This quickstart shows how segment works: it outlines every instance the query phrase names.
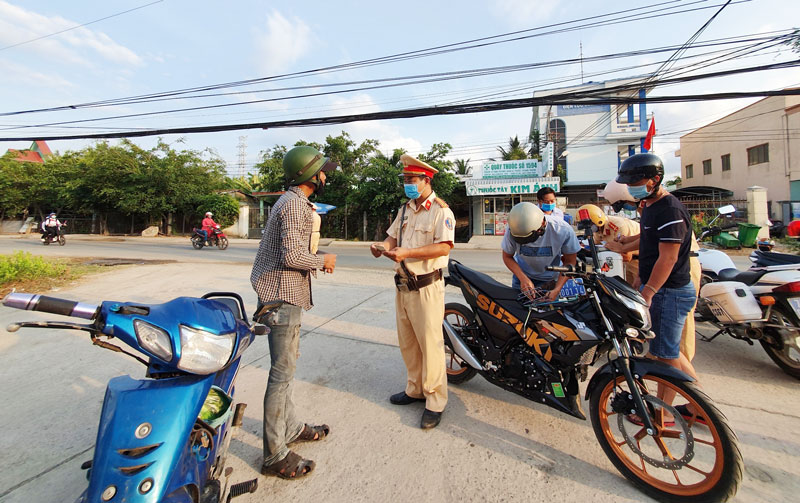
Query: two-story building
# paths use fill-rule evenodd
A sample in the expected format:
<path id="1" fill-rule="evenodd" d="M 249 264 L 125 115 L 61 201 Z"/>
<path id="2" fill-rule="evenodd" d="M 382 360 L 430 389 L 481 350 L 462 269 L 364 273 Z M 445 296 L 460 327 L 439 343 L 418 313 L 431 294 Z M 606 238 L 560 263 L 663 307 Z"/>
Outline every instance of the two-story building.
<path id="1" fill-rule="evenodd" d="M 720 188 L 732 191 L 734 199 L 745 199 L 748 187 L 757 186 L 766 187 L 770 218 L 789 221 L 800 217 L 800 96 L 777 96 L 765 98 L 685 135 L 680 138 L 680 149 L 675 153 L 681 160 L 681 189 L 699 189 L 712 190 Z"/>
<path id="2" fill-rule="evenodd" d="M 566 196 L 571 206 L 597 200 L 597 189 L 616 176 L 619 163 L 630 155 L 641 152 L 641 145 L 647 134 L 649 120 L 653 117 L 647 115 L 645 103 L 631 105 L 587 104 L 554 105 L 534 107 L 530 133 L 538 132 L 542 143 L 554 142 L 554 166 L 560 165 L 566 169 L 566 180 L 562 180 L 561 195 Z M 618 79 L 601 82 L 589 82 L 578 86 L 534 92 L 534 97 L 545 97 L 552 94 L 593 92 L 602 97 L 645 97 L 651 88 L 636 89 L 635 84 L 640 83 L 642 79 Z M 619 90 L 624 85 L 627 90 Z"/>

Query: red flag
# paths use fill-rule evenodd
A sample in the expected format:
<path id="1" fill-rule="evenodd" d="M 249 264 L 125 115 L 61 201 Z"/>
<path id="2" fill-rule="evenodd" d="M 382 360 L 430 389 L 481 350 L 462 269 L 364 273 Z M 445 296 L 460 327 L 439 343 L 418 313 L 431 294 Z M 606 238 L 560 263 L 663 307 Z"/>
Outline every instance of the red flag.
<path id="1" fill-rule="evenodd" d="M 646 137 L 642 146 L 645 151 L 650 151 L 652 144 L 652 139 L 655 135 L 655 121 L 654 117 L 651 121 Z"/>

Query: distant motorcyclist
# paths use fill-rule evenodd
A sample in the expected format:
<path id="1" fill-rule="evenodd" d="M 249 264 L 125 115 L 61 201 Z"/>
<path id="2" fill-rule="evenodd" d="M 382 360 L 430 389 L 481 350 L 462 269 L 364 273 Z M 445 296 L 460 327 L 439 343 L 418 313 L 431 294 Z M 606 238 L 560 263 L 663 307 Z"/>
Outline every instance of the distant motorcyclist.
<path id="1" fill-rule="evenodd" d="M 205 217 L 202 222 L 202 228 L 200 232 L 203 236 L 204 240 L 207 244 L 209 238 L 213 233 L 214 229 L 218 227 L 218 224 L 213 220 L 213 216 L 212 212 L 206 212 Z"/>
<path id="2" fill-rule="evenodd" d="M 65 224 L 59 221 L 55 213 L 51 212 L 44 220 L 41 225 L 42 233 L 43 233 L 42 240 L 44 240 L 49 238 L 53 239 L 57 237 L 60 233 L 60 228 Z"/>

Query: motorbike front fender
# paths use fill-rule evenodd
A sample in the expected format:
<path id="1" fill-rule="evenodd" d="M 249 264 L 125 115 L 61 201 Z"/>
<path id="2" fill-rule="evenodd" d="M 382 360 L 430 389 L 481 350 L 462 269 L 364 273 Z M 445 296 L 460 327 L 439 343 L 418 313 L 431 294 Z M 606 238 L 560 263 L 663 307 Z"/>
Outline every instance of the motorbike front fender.
<path id="1" fill-rule="evenodd" d="M 629 359 L 631 374 L 635 377 L 643 377 L 647 375 L 651 375 L 664 378 L 672 378 L 692 383 L 694 379 L 682 371 L 659 361 L 647 358 L 634 357 Z M 603 382 L 607 379 L 611 379 L 615 375 L 624 375 L 617 367 L 622 364 L 620 359 L 616 359 L 604 365 L 594 373 L 587 387 L 585 394 L 585 399 L 589 399 L 593 390 L 599 383 Z"/>
<path id="2" fill-rule="evenodd" d="M 189 436 L 214 379 L 214 374 L 207 376 L 184 376 L 154 380 L 137 380 L 125 375 L 109 381 L 103 405 L 88 488 L 85 494 L 86 501 L 102 501 L 103 491 L 112 491 L 117 495 L 110 501 L 143 502 L 160 502 L 169 493 L 185 486 L 202 487 L 203 468 L 189 448 Z M 142 484 L 149 479 L 151 488 L 142 495 Z"/>

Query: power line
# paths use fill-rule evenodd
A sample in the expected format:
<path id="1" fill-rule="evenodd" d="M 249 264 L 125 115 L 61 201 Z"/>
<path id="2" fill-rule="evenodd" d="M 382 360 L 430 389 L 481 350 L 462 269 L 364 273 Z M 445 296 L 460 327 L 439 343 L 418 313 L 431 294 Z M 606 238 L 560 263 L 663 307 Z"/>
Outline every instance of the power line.
<path id="1" fill-rule="evenodd" d="M 355 115 L 321 117 L 257 123 L 191 127 L 79 135 L 41 136 L 0 138 L 0 141 L 25 141 L 44 140 L 51 141 L 69 139 L 103 139 L 160 135 L 228 131 L 248 129 L 270 129 L 341 124 L 362 121 L 420 117 L 439 115 L 454 115 L 485 112 L 557 104 L 630 104 L 641 102 L 652 103 L 662 103 L 778 96 L 800 95 L 800 88 L 772 91 L 735 92 L 649 97 L 644 98 L 615 96 L 604 96 L 594 93 L 566 93 L 544 97 L 494 101 L 440 107 L 436 106 L 368 113 Z M 739 73 L 800 66 L 800 60 L 787 63 L 779 63 L 746 69 L 737 69 L 675 79 L 683 82 Z M 603 92 L 618 92 L 616 88 L 607 88 Z M 619 86 L 622 90 L 628 86 Z M 670 83 L 670 78 L 664 83 Z"/>
<path id="2" fill-rule="evenodd" d="M 8 113 L 13 114 L 71 110 L 88 107 L 128 104 L 145 99 L 172 96 L 232 87 L 251 85 L 264 82 L 281 80 L 334 71 L 338 71 L 431 56 L 531 38 L 593 27 L 632 22 L 662 16 L 673 15 L 716 7 L 720 4 L 680 10 L 664 13 L 663 11 L 677 8 L 677 6 L 656 9 L 633 16 L 621 17 L 605 21 L 580 25 L 542 33 L 537 33 L 499 41 L 495 39 L 513 35 L 573 24 L 589 20 L 600 19 L 622 14 L 640 11 L 675 3 L 682 0 L 671 0 L 635 8 L 622 10 L 513 32 L 411 51 L 338 65 L 273 76 L 224 83 L 114 99 L 42 109 L 26 110 Z M 697 0 L 684 5 L 694 5 L 708 0 Z M 736 0 L 735 4 L 748 2 L 752 0 Z"/>
<path id="3" fill-rule="evenodd" d="M 156 1 L 110 15 L 91 21 L 52 33 L 14 44 L 0 48 L 1 51 L 16 47 L 54 36 L 83 27 L 93 24 L 128 13 L 162 2 L 164 0 L 156 0 Z"/>
<path id="4" fill-rule="evenodd" d="M 147 117 L 166 114 L 240 106 L 261 103 L 306 98 L 384 88 L 443 81 L 470 77 L 483 76 L 535 68 L 540 68 L 574 63 L 578 61 L 573 58 L 566 60 L 557 60 L 525 64 L 482 68 L 462 71 L 415 75 L 390 79 L 378 79 L 363 82 L 375 82 L 387 80 L 394 80 L 417 79 L 410 82 L 399 82 L 374 86 L 366 86 L 340 90 L 264 99 L 241 102 L 217 104 L 147 112 L 47 123 L 15 126 L 7 129 L 21 129 L 93 122 L 140 117 Z M 596 61 L 669 51 L 674 50 L 674 46 L 670 47 L 631 51 L 602 55 L 584 59 Z M 735 42 L 705 43 L 702 47 L 715 46 L 721 44 L 735 43 Z M 16 115 L 19 113 L 13 112 L 0 115 Z M 746 39 L 747 41 L 764 39 L 765 38 Z"/>

